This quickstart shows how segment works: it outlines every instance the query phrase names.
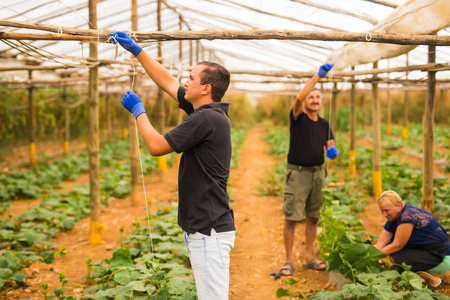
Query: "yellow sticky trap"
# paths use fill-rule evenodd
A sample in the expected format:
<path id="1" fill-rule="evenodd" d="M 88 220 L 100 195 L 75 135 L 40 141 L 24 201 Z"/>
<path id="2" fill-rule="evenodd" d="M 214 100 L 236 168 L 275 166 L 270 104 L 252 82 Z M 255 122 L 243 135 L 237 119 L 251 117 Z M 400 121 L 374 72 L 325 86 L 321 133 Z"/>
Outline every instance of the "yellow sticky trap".
<path id="1" fill-rule="evenodd" d="M 102 240 L 102 235 L 104 230 L 108 229 L 106 226 L 95 221 L 91 221 L 90 226 L 90 246 L 94 246 L 96 245 L 105 243 L 106 242 Z"/>
<path id="2" fill-rule="evenodd" d="M 158 169 L 164 173 L 166 173 L 167 169 L 167 162 L 166 157 L 164 154 L 163 156 L 159 156 L 158 159 Z"/>
<path id="3" fill-rule="evenodd" d="M 382 180 L 381 171 L 373 171 L 372 175 L 373 183 L 373 189 L 374 199 L 377 200 L 379 195 L 382 193 Z"/>
<path id="4" fill-rule="evenodd" d="M 64 154 L 68 154 L 69 146 L 69 141 L 65 140 L 64 143 L 63 147 L 64 151 Z"/>
<path id="5" fill-rule="evenodd" d="M 408 128 L 406 127 L 402 127 L 402 138 L 404 139 L 408 139 Z"/>
<path id="6" fill-rule="evenodd" d="M 29 144 L 30 165 L 33 166 L 36 164 L 36 144 L 34 142 Z"/>
<path id="7" fill-rule="evenodd" d="M 387 125 L 386 128 L 387 135 L 391 135 L 391 125 Z"/>
<path id="8" fill-rule="evenodd" d="M 124 127 L 123 127 L 122 131 L 123 137 L 123 139 L 127 139 L 128 135 L 128 128 Z"/>
<path id="9" fill-rule="evenodd" d="M 356 174 L 356 151 L 354 150 L 350 150 L 349 153 L 349 170 L 351 174 Z"/>

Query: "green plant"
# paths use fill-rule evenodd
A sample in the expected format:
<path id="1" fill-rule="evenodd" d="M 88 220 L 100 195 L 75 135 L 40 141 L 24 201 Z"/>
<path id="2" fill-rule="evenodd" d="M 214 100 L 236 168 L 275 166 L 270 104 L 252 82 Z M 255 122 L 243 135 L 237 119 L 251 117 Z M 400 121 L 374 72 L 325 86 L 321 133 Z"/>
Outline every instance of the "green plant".
<path id="1" fill-rule="evenodd" d="M 71 296 L 64 296 L 64 292 L 68 289 L 65 289 L 64 287 L 68 281 L 63 273 L 59 273 L 59 279 L 61 286 L 61 287 L 55 289 L 53 294 L 48 294 L 48 284 L 44 282 L 41 285 L 43 291 L 40 293 L 44 295 L 45 300 L 50 299 L 56 298 L 56 297 L 61 300 L 75 300 L 78 298 Z"/>
<path id="2" fill-rule="evenodd" d="M 308 298 L 301 293 L 298 293 L 294 296 L 292 296 L 290 291 L 289 288 L 290 287 L 298 283 L 298 281 L 293 278 L 291 278 L 289 279 L 284 281 L 284 283 L 289 287 L 287 288 L 278 288 L 276 294 L 277 298 L 285 297 L 289 297 L 290 300 L 297 298 L 297 299 L 301 299 Z"/>

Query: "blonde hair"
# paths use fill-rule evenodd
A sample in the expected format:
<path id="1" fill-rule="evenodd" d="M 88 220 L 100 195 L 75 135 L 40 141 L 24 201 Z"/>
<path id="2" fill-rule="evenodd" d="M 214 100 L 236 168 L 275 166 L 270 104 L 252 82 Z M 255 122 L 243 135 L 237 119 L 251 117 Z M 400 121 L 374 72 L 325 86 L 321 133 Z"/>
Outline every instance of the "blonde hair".
<path id="1" fill-rule="evenodd" d="M 395 191 L 391 190 L 388 190 L 380 194 L 377 201 L 378 205 L 382 204 L 383 203 L 387 203 L 393 205 L 398 205 L 396 204 L 401 203 L 403 208 L 404 203 L 402 199 Z"/>

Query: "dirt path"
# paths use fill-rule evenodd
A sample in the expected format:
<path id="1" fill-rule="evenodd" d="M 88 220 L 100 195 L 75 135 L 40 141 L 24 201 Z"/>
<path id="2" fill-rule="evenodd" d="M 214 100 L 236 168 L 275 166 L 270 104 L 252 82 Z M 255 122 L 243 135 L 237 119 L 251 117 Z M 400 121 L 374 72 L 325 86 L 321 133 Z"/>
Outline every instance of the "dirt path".
<path id="1" fill-rule="evenodd" d="M 276 280 L 268 274 L 278 270 L 285 261 L 285 253 L 282 233 L 284 220 L 281 197 L 275 197 L 259 196 L 257 187 L 262 184 L 260 180 L 273 169 L 275 163 L 273 157 L 267 153 L 270 146 L 261 139 L 265 134 L 262 128 L 255 128 L 248 133 L 245 145 L 241 150 L 240 159 L 241 165 L 232 170 L 230 184 L 232 188 L 232 195 L 236 198 L 233 208 L 235 212 L 235 216 L 237 231 L 237 236 L 234 249 L 231 255 L 230 286 L 230 299 L 234 300 L 249 299 L 276 299 L 276 290 L 280 287 L 287 287 L 284 283 L 286 277 Z M 304 223 L 297 226 L 295 245 L 296 271 L 293 277 L 300 282 L 295 286 L 297 290 L 305 294 L 310 294 L 318 288 L 323 289 L 328 281 L 327 273 L 323 272 L 302 269 L 300 263 L 303 256 L 304 230 Z"/>

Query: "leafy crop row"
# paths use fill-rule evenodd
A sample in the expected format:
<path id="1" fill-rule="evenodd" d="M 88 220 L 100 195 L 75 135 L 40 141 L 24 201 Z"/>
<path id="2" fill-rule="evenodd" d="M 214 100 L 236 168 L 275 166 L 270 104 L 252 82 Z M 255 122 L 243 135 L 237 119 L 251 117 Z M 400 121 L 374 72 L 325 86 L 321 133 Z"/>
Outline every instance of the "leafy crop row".
<path id="1" fill-rule="evenodd" d="M 318 291 L 316 295 L 307 299 L 442 299 L 448 299 L 447 297 L 434 293 L 422 286 L 422 281 L 421 277 L 410 271 L 408 266 L 404 266 L 406 271 L 400 274 L 396 271 L 385 271 L 378 261 L 384 254 L 371 245 L 377 237 L 366 233 L 362 228 L 362 223 L 357 214 L 368 204 L 366 200 L 372 190 L 371 182 L 372 156 L 371 151 L 362 147 L 357 147 L 357 167 L 362 175 L 358 176 L 357 185 L 364 188 L 361 193 L 356 189 L 351 176 L 346 176 L 346 159 L 348 155 L 348 146 L 344 145 L 346 139 L 338 133 L 337 140 L 340 160 L 333 162 L 337 169 L 335 173 L 328 176 L 327 181 L 345 181 L 345 186 L 324 189 L 324 202 L 326 208 L 322 214 L 321 225 L 323 230 L 319 235 L 319 242 L 322 258 L 327 260 L 329 265 L 329 272 L 336 271 L 355 283 L 343 286 L 342 291 L 334 292 Z M 385 189 L 394 189 L 400 192 L 406 202 L 420 206 L 421 187 L 422 183 L 421 172 L 413 169 L 407 164 L 402 163 L 387 153 L 383 153 L 383 184 Z M 281 159 L 286 156 L 289 139 L 288 131 L 284 129 L 271 130 L 267 138 L 273 145 L 270 152 Z M 448 214 L 448 204 L 445 204 L 448 194 L 447 178 L 436 178 L 435 183 L 435 207 L 441 217 Z M 291 295 L 290 289 L 278 288 L 277 297 L 306 298 L 302 293 Z M 275 181 L 270 186 L 278 185 L 282 189 L 284 175 L 276 170 L 273 174 L 279 174 L 268 179 Z M 295 285 L 297 281 L 293 278 L 284 282 L 289 286 Z"/>

